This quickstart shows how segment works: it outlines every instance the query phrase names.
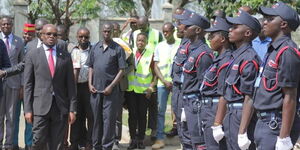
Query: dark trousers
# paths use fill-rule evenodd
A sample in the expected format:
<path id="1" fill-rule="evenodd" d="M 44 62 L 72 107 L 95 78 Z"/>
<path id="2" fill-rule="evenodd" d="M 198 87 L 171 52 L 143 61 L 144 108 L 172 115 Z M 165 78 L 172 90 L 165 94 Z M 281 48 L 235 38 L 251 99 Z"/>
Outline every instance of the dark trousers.
<path id="1" fill-rule="evenodd" d="M 117 115 L 116 114 L 116 110 L 120 109 L 121 105 L 120 100 L 120 90 L 118 86 L 115 87 L 114 87 L 112 92 L 109 96 L 105 96 L 102 94 L 96 93 L 98 94 L 91 94 L 91 103 L 93 114 L 93 122 L 92 141 L 93 149 L 96 150 L 111 150 L 114 143 L 115 137 L 115 127 Z"/>
<path id="2" fill-rule="evenodd" d="M 177 130 L 180 141 L 183 147 L 183 150 L 188 150 L 192 149 L 192 144 L 190 138 L 190 134 L 187 127 L 187 123 L 185 122 L 181 122 L 181 116 L 183 105 L 183 98 L 181 90 L 179 84 L 178 86 L 174 85 L 172 89 L 172 93 L 171 102 L 173 111 L 175 115 L 177 127 Z"/>
<path id="3" fill-rule="evenodd" d="M 5 125 L 5 131 L 6 135 L 5 136 L 5 140 L 4 144 L 3 144 L 5 148 L 12 148 L 13 146 L 14 125 L 15 113 L 15 112 L 17 101 L 19 101 L 19 89 L 14 89 L 7 86 L 6 82 L 3 82 L 3 94 L 0 100 L 0 147 L 2 147 L 2 145 L 4 137 L 4 123 Z"/>
<path id="4" fill-rule="evenodd" d="M 158 109 L 157 96 L 157 92 L 153 93 L 152 92 L 151 98 L 150 102 L 149 100 L 148 111 L 148 128 L 150 128 L 152 130 L 157 130 L 157 119 Z"/>
<path id="5" fill-rule="evenodd" d="M 33 142 L 32 149 L 35 150 L 46 150 L 46 145 L 48 145 L 49 149 L 50 150 L 62 150 L 63 146 L 64 134 L 67 126 L 68 114 L 61 114 L 59 109 L 56 103 L 54 97 L 50 111 L 45 115 L 43 116 L 34 115 L 33 122 Z"/>
<path id="6" fill-rule="evenodd" d="M 186 118 L 187 127 L 190 134 L 190 137 L 192 145 L 195 150 L 198 145 L 203 145 L 204 143 L 204 136 L 202 123 L 201 112 L 201 101 L 198 94 L 191 94 L 189 95 L 184 95 L 183 98 L 183 104 L 185 112 Z"/>
<path id="7" fill-rule="evenodd" d="M 277 114 L 275 119 L 276 119 L 278 123 L 278 127 L 276 128 L 271 129 L 269 125 L 270 120 L 271 122 L 271 117 L 265 117 L 259 118 L 256 124 L 254 136 L 255 141 L 258 150 L 274 150 L 277 140 L 277 136 L 279 136 L 282 122 L 282 118 L 281 114 Z M 299 116 L 296 115 L 294 121 L 290 135 L 293 144 L 295 144 L 296 143 L 300 133 L 300 121 Z M 275 125 L 274 123 L 271 124 Z"/>
<path id="8" fill-rule="evenodd" d="M 116 113 L 117 113 L 116 128 L 116 134 L 115 139 L 116 141 L 120 141 L 122 136 L 122 117 L 123 107 L 122 107 L 125 100 L 125 92 L 123 91 L 121 91 L 121 95 L 120 99 L 121 101 L 120 103 L 122 104 L 120 108 L 118 109 Z"/>
<path id="9" fill-rule="evenodd" d="M 130 136 L 132 140 L 144 140 L 146 128 L 146 124 L 147 120 L 146 121 L 147 108 L 150 100 L 145 97 L 147 95 L 143 94 L 139 94 L 134 92 L 126 92 L 126 96 L 129 114 L 129 116 L 128 120 Z"/>
<path id="10" fill-rule="evenodd" d="M 93 123 L 92 109 L 90 101 L 90 94 L 88 86 L 88 83 L 78 83 L 77 86 L 77 111 L 76 120 L 71 126 L 70 138 L 71 146 L 71 150 L 77 150 L 79 145 L 81 147 L 86 147 L 87 144 L 91 144 L 91 139 Z"/>
<path id="11" fill-rule="evenodd" d="M 241 120 L 242 112 L 242 106 L 240 107 L 235 107 L 231 106 L 227 108 L 229 109 L 228 110 L 223 122 L 225 137 L 226 137 L 227 149 L 230 150 L 240 150 L 239 146 L 238 145 L 238 134 Z M 249 146 L 249 150 L 256 150 L 256 148 L 254 142 L 254 132 L 256 121 L 256 116 L 253 116 L 249 124 L 247 132 L 248 137 L 251 142 L 251 145 Z"/>
<path id="12" fill-rule="evenodd" d="M 212 101 L 212 98 L 208 98 L 210 99 L 205 99 L 201 100 L 202 104 L 201 106 L 202 106 L 201 112 L 202 124 L 204 131 L 204 137 L 205 143 L 207 150 L 227 150 L 225 138 L 224 138 L 218 143 L 215 141 L 211 127 L 213 126 L 217 109 L 218 103 Z"/>

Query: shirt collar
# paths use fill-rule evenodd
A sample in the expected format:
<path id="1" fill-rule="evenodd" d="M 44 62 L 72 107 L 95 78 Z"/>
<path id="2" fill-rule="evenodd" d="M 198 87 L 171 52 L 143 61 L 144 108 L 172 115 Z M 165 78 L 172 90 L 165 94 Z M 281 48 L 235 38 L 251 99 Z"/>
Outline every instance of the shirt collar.
<path id="1" fill-rule="evenodd" d="M 284 35 L 280 37 L 274 41 L 270 44 L 270 48 L 272 46 L 275 50 L 279 48 L 284 42 L 290 40 L 290 37 L 285 35 Z"/>
<path id="2" fill-rule="evenodd" d="M 191 50 L 193 50 L 199 47 L 204 44 L 203 40 L 197 40 L 199 41 L 195 41 L 193 44 L 192 42 L 189 48 Z"/>
<path id="3" fill-rule="evenodd" d="M 266 37 L 265 39 L 261 41 L 261 40 L 258 36 L 252 41 L 260 43 L 267 42 L 271 42 L 273 40 L 269 37 Z"/>
<path id="4" fill-rule="evenodd" d="M 221 60 L 225 57 L 231 54 L 231 50 L 230 49 L 226 49 L 228 50 L 224 50 L 226 51 L 216 57 L 215 61 L 213 62 L 217 62 Z"/>
<path id="5" fill-rule="evenodd" d="M 43 47 L 45 51 L 47 51 L 51 48 L 47 46 L 48 45 L 43 44 Z M 56 45 L 55 45 L 52 47 L 53 51 L 56 51 Z"/>
<path id="6" fill-rule="evenodd" d="M 8 36 L 9 39 L 12 39 L 13 35 L 11 32 Z M 3 39 L 7 36 L 2 32 L 1 32 Z"/>
<path id="7" fill-rule="evenodd" d="M 241 46 L 241 47 L 237 49 L 232 52 L 232 56 L 235 58 L 239 57 L 242 53 L 251 47 L 251 44 L 250 43 L 246 43 L 242 45 Z"/>

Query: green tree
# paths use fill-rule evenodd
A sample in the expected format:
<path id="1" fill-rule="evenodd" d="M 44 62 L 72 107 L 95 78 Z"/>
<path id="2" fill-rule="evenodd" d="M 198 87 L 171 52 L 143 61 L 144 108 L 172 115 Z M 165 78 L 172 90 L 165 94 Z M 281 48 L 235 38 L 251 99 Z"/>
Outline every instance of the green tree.
<path id="1" fill-rule="evenodd" d="M 216 10 L 220 9 L 225 11 L 228 16 L 230 16 L 234 15 L 237 11 L 239 7 L 244 6 L 250 6 L 253 10 L 254 12 L 258 12 L 259 7 L 262 6 L 270 6 L 276 2 L 276 0 L 233 0 L 202 0 L 200 4 L 204 9 L 207 17 L 211 17 L 213 15 L 213 11 Z M 298 0 L 281 0 L 284 2 L 289 4 L 293 7 L 298 11 L 299 14 L 300 10 L 300 1 Z"/>
<path id="2" fill-rule="evenodd" d="M 50 20 L 52 22 L 51 23 L 59 25 L 60 24 L 64 24 L 69 32 L 69 27 L 75 23 L 82 22 L 83 20 L 95 18 L 99 16 L 100 8 L 100 0 L 25 0 L 28 2 L 29 6 L 29 10 L 28 17 L 31 22 L 34 23 L 34 19 L 35 20 L 40 17 L 44 17 Z"/>

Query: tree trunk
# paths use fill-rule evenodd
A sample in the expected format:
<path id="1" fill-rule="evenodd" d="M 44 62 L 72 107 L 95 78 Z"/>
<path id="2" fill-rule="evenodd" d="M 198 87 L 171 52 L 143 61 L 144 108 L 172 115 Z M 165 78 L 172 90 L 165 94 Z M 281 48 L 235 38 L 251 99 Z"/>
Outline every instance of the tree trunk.
<path id="1" fill-rule="evenodd" d="M 145 12 L 145 16 L 149 17 L 150 19 L 151 15 L 151 10 L 153 2 L 153 0 L 141 0 L 142 4 L 143 8 L 144 6 Z"/>

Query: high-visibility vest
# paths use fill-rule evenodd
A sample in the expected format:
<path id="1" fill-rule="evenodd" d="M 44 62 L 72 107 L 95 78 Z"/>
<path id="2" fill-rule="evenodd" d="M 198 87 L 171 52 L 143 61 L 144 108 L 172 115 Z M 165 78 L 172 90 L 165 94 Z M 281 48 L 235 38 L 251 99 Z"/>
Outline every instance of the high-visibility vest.
<path id="1" fill-rule="evenodd" d="M 159 60 L 158 64 L 157 64 L 161 73 L 163 77 L 166 81 L 172 81 L 171 74 L 171 68 L 173 63 L 173 59 L 175 55 L 180 44 L 180 40 L 176 40 L 172 47 L 171 53 L 171 55 L 169 51 L 165 51 L 164 49 L 159 50 Z M 164 85 L 161 80 L 158 80 L 157 86 L 164 86 Z M 166 44 L 166 41 L 162 41 L 165 42 Z"/>
<path id="2" fill-rule="evenodd" d="M 128 79 L 128 87 L 127 91 L 133 91 L 136 93 L 145 93 L 146 89 L 149 88 L 152 81 L 153 76 L 151 67 L 150 66 L 153 58 L 154 50 L 146 48 L 142 54 L 141 53 L 141 57 L 139 60 L 135 59 L 135 69 L 130 72 L 127 77 Z M 135 55 L 137 50 L 135 47 L 133 50 L 134 55 Z"/>
<path id="3" fill-rule="evenodd" d="M 147 47 L 148 49 L 152 49 L 154 50 L 156 45 L 159 43 L 159 36 L 160 34 L 158 30 L 151 28 L 149 28 L 148 41 Z M 137 40 L 137 36 L 140 32 L 141 34 L 141 30 L 138 30 L 134 31 L 133 35 L 134 41 L 133 39 L 134 43 L 134 48 L 138 48 L 136 46 Z"/>

